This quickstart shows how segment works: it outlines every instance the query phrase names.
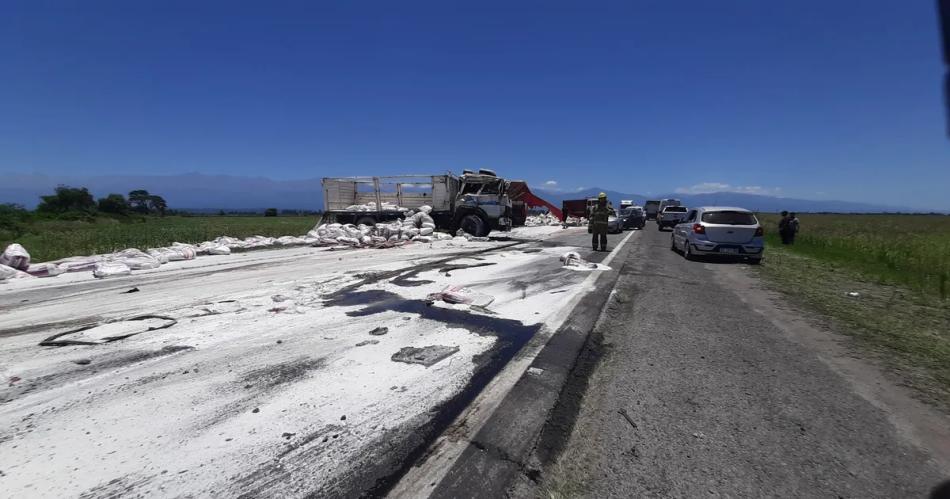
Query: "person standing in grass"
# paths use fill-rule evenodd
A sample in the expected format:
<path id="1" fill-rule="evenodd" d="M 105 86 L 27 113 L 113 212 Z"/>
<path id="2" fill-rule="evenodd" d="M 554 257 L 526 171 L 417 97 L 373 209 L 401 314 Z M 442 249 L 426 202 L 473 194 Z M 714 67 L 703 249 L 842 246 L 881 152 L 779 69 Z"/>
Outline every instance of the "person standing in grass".
<path id="1" fill-rule="evenodd" d="M 793 212 L 789 214 L 789 240 L 788 244 L 793 244 L 796 236 L 799 230 L 800 222 L 796 215 L 797 214 Z"/>
<path id="2" fill-rule="evenodd" d="M 781 211 L 781 218 L 778 225 L 780 237 L 783 244 L 790 244 L 789 232 L 791 219 L 790 219 L 788 211 Z"/>

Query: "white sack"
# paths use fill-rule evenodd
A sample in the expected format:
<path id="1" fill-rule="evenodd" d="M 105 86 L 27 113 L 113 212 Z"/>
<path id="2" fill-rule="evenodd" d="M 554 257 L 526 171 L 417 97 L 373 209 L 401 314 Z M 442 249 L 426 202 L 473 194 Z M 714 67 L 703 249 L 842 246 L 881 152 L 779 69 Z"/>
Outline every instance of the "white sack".
<path id="1" fill-rule="evenodd" d="M 15 269 L 6 265 L 0 264 L 0 281 L 11 279 L 17 277 L 18 271 Z"/>
<path id="2" fill-rule="evenodd" d="M 131 269 L 123 263 L 114 261 L 104 261 L 96 264 L 93 274 L 96 278 L 104 278 L 128 275 L 131 273 Z"/>
<path id="3" fill-rule="evenodd" d="M 4 265 L 14 269 L 24 271 L 28 269 L 30 264 L 30 255 L 19 243 L 11 243 L 0 256 L 0 265 Z"/>
<path id="4" fill-rule="evenodd" d="M 228 246 L 220 245 L 219 246 L 215 246 L 208 249 L 207 252 L 210 255 L 231 255 L 231 250 Z"/>
<path id="5" fill-rule="evenodd" d="M 65 272 L 66 270 L 61 268 L 54 263 L 42 263 L 38 264 L 31 264 L 26 272 L 35 277 L 51 277 L 59 275 Z"/>

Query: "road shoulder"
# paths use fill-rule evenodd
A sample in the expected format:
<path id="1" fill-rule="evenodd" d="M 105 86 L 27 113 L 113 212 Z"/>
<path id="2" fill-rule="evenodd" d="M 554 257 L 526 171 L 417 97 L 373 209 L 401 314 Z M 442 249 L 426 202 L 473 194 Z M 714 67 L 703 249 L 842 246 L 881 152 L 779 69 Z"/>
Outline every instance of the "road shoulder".
<path id="1" fill-rule="evenodd" d="M 632 231 L 617 246 L 613 253 L 591 254 L 591 260 L 611 265 L 613 269 L 595 275 L 591 291 L 581 296 L 576 305 L 560 312 L 563 321 L 553 334 L 537 336 L 535 344 L 527 344 L 519 357 L 511 361 L 509 372 L 501 374 L 492 384 L 503 385 L 507 376 L 516 375 L 516 381 L 505 394 L 503 388 L 488 386 L 484 395 L 445 432 L 443 436 L 390 493 L 390 497 L 417 497 L 426 493 L 431 497 L 501 497 L 507 495 L 514 485 L 540 473 L 533 456 L 535 444 L 542 430 L 596 323 L 619 275 L 619 268 L 633 245 L 631 240 L 637 233 Z M 491 398 L 499 398 L 498 402 L 492 403 Z"/>
<path id="2" fill-rule="evenodd" d="M 856 357 L 852 339 L 820 324 L 812 313 L 788 302 L 782 294 L 770 289 L 760 278 L 749 273 L 745 266 L 712 265 L 708 266 L 719 284 L 733 290 L 739 298 L 758 314 L 768 320 L 791 340 L 816 353 L 817 357 L 834 372 L 846 380 L 860 396 L 885 413 L 900 435 L 913 445 L 932 455 L 934 464 L 950 477 L 950 417 L 938 409 L 917 399 L 908 388 L 899 386 L 885 368 L 870 359 Z"/>

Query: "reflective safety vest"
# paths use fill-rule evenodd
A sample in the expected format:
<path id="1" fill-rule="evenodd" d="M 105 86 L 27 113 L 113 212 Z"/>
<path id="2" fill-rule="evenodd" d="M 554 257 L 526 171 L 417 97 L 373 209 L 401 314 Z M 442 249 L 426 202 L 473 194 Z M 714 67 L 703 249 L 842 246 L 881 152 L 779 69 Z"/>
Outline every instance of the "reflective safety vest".
<path id="1" fill-rule="evenodd" d="M 608 219 L 611 211 L 606 207 L 598 206 L 600 205 L 593 207 L 590 219 L 590 224 L 593 228 L 597 228 L 606 230 L 608 227 Z"/>

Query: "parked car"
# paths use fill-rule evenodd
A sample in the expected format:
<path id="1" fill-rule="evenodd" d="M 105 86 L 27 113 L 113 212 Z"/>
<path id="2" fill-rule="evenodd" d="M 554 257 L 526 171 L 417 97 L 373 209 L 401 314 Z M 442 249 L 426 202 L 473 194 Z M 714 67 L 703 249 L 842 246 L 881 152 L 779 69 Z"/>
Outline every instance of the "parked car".
<path id="1" fill-rule="evenodd" d="M 641 207 L 637 206 L 632 206 L 621 210 L 620 214 L 623 219 L 623 229 L 643 229 L 645 225 L 646 217 L 645 213 Z"/>
<path id="2" fill-rule="evenodd" d="M 661 200 L 658 209 L 658 213 L 662 213 L 664 209 L 668 206 L 682 206 L 682 202 L 678 199 L 672 198 Z"/>
<path id="3" fill-rule="evenodd" d="M 658 230 L 662 230 L 667 227 L 673 227 L 681 222 L 686 218 L 687 208 L 680 206 L 665 206 L 657 217 Z"/>
<path id="4" fill-rule="evenodd" d="M 608 233 L 621 233 L 623 230 L 623 218 L 618 214 L 616 210 L 611 209 L 612 213 L 608 218 Z"/>
<path id="5" fill-rule="evenodd" d="M 671 249 L 682 252 L 685 258 L 690 260 L 696 257 L 706 255 L 717 255 L 746 258 L 750 263 L 758 264 L 761 260 L 764 248 L 764 230 L 754 214 L 746 209 L 734 207 L 701 207 L 689 209 L 684 222 L 675 226 L 671 238 Z"/>

